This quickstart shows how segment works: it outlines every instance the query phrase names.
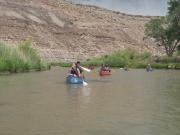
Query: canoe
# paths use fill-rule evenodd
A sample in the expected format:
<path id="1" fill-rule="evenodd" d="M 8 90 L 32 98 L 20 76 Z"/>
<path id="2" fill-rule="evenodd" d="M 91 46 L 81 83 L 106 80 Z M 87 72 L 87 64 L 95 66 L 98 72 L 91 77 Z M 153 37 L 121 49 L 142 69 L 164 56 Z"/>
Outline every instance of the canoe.
<path id="1" fill-rule="evenodd" d="M 83 79 L 72 75 L 68 75 L 66 78 L 66 82 L 69 84 L 83 84 L 84 80 Z"/>
<path id="2" fill-rule="evenodd" d="M 100 77 L 101 76 L 111 75 L 111 72 L 110 71 L 102 70 L 99 72 Z"/>
<path id="3" fill-rule="evenodd" d="M 147 73 L 148 72 L 154 71 L 153 70 L 151 67 L 150 69 L 146 69 Z"/>

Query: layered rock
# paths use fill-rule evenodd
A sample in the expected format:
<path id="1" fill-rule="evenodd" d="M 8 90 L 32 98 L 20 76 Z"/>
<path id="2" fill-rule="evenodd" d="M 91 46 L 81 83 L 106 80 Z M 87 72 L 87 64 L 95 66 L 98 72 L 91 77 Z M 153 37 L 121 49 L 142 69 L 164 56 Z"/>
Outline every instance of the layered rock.
<path id="1" fill-rule="evenodd" d="M 62 0 L 0 0 L 0 40 L 7 42 L 19 42 L 26 39 L 31 39 L 33 42 L 33 46 L 38 49 L 42 58 L 44 58 L 51 62 L 70 61 L 83 60 L 108 54 L 117 51 L 131 48 L 140 52 L 148 51 L 155 55 L 163 53 L 156 46 L 152 41 L 143 41 L 144 35 L 144 24 L 153 17 L 137 16 L 129 15 L 100 8 L 93 6 L 78 5 Z"/>

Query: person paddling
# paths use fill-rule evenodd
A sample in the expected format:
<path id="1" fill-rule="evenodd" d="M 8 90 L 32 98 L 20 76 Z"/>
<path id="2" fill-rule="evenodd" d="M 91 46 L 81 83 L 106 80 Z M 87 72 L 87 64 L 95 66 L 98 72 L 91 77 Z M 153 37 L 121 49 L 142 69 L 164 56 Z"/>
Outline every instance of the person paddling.
<path id="1" fill-rule="evenodd" d="M 105 66 L 106 65 L 102 64 L 101 65 L 100 71 L 105 71 Z"/>
<path id="2" fill-rule="evenodd" d="M 108 64 L 106 64 L 104 70 L 105 68 L 105 72 L 106 71 L 112 72 L 111 71 Z"/>
<path id="3" fill-rule="evenodd" d="M 75 62 L 77 63 L 73 63 L 71 69 L 70 74 L 74 75 L 75 76 L 84 78 L 82 74 L 83 70 L 80 66 L 80 61 Z"/>
<path id="4" fill-rule="evenodd" d="M 80 77 L 84 78 L 82 74 L 83 70 L 80 66 L 80 61 L 77 61 L 75 65 L 76 65 L 77 76 Z"/>
<path id="5" fill-rule="evenodd" d="M 124 67 L 125 72 L 126 71 L 129 71 L 129 67 L 127 63 Z"/>
<path id="6" fill-rule="evenodd" d="M 75 63 L 72 63 L 71 70 L 70 69 L 70 74 L 71 74 L 75 76 L 76 76 L 76 67 Z"/>
<path id="7" fill-rule="evenodd" d="M 106 64 L 102 64 L 101 67 L 100 71 L 107 71 L 111 72 L 110 68 L 109 68 L 108 64 L 104 65 Z"/>
<path id="8" fill-rule="evenodd" d="M 150 64 L 148 64 L 146 68 L 146 70 L 147 72 L 152 71 L 152 68 Z"/>

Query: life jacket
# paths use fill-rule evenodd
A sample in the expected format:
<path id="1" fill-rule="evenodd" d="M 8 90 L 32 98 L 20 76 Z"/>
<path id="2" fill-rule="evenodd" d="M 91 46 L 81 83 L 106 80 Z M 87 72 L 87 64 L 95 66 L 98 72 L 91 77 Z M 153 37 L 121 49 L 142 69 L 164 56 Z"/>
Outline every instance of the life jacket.
<path id="1" fill-rule="evenodd" d="M 77 72 L 75 68 L 71 68 L 70 74 L 77 75 Z"/>
<path id="2" fill-rule="evenodd" d="M 76 74 L 79 78 L 80 76 L 81 75 L 83 71 L 80 67 L 76 67 Z M 79 73 L 80 73 L 80 74 L 79 75 Z"/>
<path id="3" fill-rule="evenodd" d="M 71 69 L 70 73 L 79 77 L 79 74 L 78 74 L 80 71 L 80 75 L 83 71 L 81 68 L 77 67 L 74 68 L 71 68 Z"/>

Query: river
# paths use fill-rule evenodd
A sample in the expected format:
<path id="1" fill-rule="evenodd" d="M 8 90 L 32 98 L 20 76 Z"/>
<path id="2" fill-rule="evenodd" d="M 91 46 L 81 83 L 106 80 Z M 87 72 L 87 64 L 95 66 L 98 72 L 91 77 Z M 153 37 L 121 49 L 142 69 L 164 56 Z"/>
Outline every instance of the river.
<path id="1" fill-rule="evenodd" d="M 144 70 L 136 70 L 124 71 L 120 69 L 116 69 L 112 70 L 112 75 L 108 77 L 99 77 L 96 72 L 88 73 L 85 74 L 88 85 L 86 86 L 80 86 L 68 85 L 65 83 L 65 79 L 68 69 L 56 67 L 49 71 L 17 74 L 4 76 L 0 76 L 0 135 L 179 135 L 180 133 L 180 72 L 173 70 L 156 70 L 152 72 L 147 72 Z"/>
<path id="2" fill-rule="evenodd" d="M 136 15 L 142 15 L 159 16 L 164 16 L 166 14 L 167 10 L 167 4 L 168 0 L 68 0 L 75 3 L 89 5 L 93 5 L 105 8 L 111 10 L 118 11 L 129 14 Z"/>

